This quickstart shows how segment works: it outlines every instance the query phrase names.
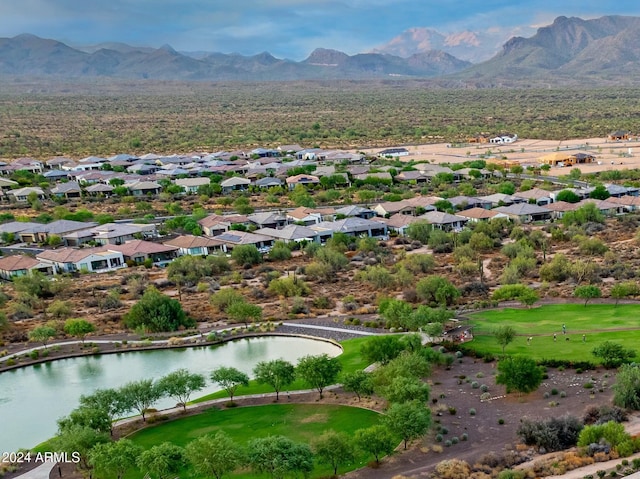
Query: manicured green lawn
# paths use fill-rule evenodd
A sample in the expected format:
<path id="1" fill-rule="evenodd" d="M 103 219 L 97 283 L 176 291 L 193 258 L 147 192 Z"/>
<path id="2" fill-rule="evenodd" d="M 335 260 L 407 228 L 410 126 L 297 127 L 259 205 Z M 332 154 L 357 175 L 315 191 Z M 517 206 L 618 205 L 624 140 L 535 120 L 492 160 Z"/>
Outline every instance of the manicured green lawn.
<path id="1" fill-rule="evenodd" d="M 252 439 L 272 435 L 284 435 L 295 441 L 309 443 L 328 429 L 344 432 L 351 437 L 357 429 L 365 428 L 378 423 L 380 415 L 372 411 L 353 407 L 329 405 L 283 404 L 268 405 L 221 410 L 210 410 L 198 415 L 176 420 L 145 429 L 131 436 L 132 440 L 146 449 L 165 441 L 169 441 L 183 447 L 192 440 L 202 435 L 222 430 L 242 446 Z M 362 467 L 374 458 L 362 453 L 351 467 L 341 468 L 340 473 Z M 333 471 L 325 466 L 317 465 L 310 477 L 329 477 Z M 250 473 L 240 473 L 231 477 L 242 478 L 250 478 L 263 477 Z M 127 477 L 141 477 L 133 474 Z M 181 474 L 180 477 L 189 477 Z"/>
<path id="2" fill-rule="evenodd" d="M 343 353 L 338 356 L 342 366 L 342 373 L 365 369 L 368 365 L 363 359 L 360 354 L 361 345 L 369 339 L 368 337 L 362 337 L 343 341 L 340 343 L 343 348 Z M 270 393 L 274 390 L 268 385 L 259 385 L 256 381 L 251 380 L 248 387 L 240 387 L 236 392 L 236 396 Z M 213 399 L 223 398 L 228 396 L 225 391 L 220 391 L 195 399 L 192 403 L 198 403 Z M 290 391 L 307 389 L 310 387 L 301 380 L 296 380 L 293 384 L 288 387 Z"/>
<path id="3" fill-rule="evenodd" d="M 515 309 L 509 308 L 479 312 L 470 315 L 474 338 L 467 346 L 484 353 L 501 354 L 502 350 L 491 333 L 500 325 L 510 325 L 519 333 L 515 340 L 505 348 L 505 353 L 527 355 L 535 359 L 559 359 L 598 362 L 591 352 L 595 346 L 606 340 L 618 342 L 631 349 L 636 349 L 640 343 L 640 305 L 602 305 L 562 304 L 537 307 L 529 309 Z M 567 334 L 563 335 L 562 324 L 566 324 Z M 528 336 L 532 337 L 531 345 L 526 344 Z M 586 341 L 583 342 L 582 334 L 586 334 Z M 555 342 L 553 338 L 554 333 L 558 336 Z"/>

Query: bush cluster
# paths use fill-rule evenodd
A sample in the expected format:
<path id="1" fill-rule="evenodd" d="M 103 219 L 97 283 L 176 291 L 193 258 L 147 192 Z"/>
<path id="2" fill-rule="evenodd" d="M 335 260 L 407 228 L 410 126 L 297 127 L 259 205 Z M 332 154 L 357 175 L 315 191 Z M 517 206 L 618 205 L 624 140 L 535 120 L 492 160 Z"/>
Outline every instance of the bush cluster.
<path id="1" fill-rule="evenodd" d="M 583 428 L 583 423 L 577 418 L 569 415 L 558 418 L 554 417 L 541 421 L 524 420 L 518 428 L 517 433 L 523 443 L 530 446 L 534 446 L 547 452 L 559 451 L 576 445 L 580 433 Z"/>

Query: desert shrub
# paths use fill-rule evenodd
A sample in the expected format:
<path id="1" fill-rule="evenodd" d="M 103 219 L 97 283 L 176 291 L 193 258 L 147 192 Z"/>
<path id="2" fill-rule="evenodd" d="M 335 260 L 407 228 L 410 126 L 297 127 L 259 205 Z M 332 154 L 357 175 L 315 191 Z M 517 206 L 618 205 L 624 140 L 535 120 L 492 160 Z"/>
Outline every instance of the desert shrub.
<path id="1" fill-rule="evenodd" d="M 225 312 L 233 303 L 238 302 L 244 301 L 244 297 L 241 293 L 236 290 L 232 288 L 223 288 L 218 291 L 211 296 L 210 301 L 211 305 L 216 309 L 221 312 Z"/>
<path id="2" fill-rule="evenodd" d="M 625 430 L 623 425 L 610 420 L 609 422 L 602 424 L 585 426 L 580 433 L 578 440 L 578 446 L 585 447 L 594 444 L 607 444 L 613 448 L 615 448 L 622 443 L 631 439 L 630 435 Z"/>
<path id="3" fill-rule="evenodd" d="M 603 406 L 591 406 L 586 409 L 583 419 L 584 425 L 602 424 L 610 421 L 619 422 L 627 421 L 628 417 L 626 411 L 616 406 L 601 405 Z"/>
<path id="4" fill-rule="evenodd" d="M 436 465 L 436 473 L 440 479 L 467 479 L 471 472 L 471 468 L 467 462 L 457 459 L 448 460 L 442 461 Z"/>
<path id="5" fill-rule="evenodd" d="M 469 413 L 471 416 L 475 416 L 476 414 L 476 410 L 475 408 L 471 408 L 469 409 Z"/>
<path id="6" fill-rule="evenodd" d="M 297 277 L 288 277 L 277 279 L 271 281 L 268 288 L 269 292 L 279 296 L 288 297 L 304 296 L 309 295 L 310 289 L 306 282 Z"/>
<path id="7" fill-rule="evenodd" d="M 69 302 L 60 300 L 56 300 L 51 303 L 47 309 L 47 313 L 53 317 L 57 319 L 65 319 L 71 316 L 73 311 L 72 306 Z"/>
<path id="8" fill-rule="evenodd" d="M 525 477 L 525 472 L 523 471 L 519 471 L 507 469 L 500 472 L 497 477 L 499 479 L 524 479 Z"/>
<path id="9" fill-rule="evenodd" d="M 568 415 L 559 418 L 553 417 L 543 421 L 536 421 L 524 420 L 518 428 L 517 433 L 525 445 L 540 447 L 549 452 L 562 450 L 573 446 L 577 443 L 579 434 L 583 427 L 582 422 L 577 418 Z"/>

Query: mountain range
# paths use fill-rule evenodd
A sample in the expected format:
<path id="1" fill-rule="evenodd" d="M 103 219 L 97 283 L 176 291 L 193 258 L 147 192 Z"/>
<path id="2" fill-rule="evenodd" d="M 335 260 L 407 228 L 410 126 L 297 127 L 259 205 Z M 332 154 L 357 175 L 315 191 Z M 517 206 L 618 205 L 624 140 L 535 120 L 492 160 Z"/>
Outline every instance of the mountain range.
<path id="1" fill-rule="evenodd" d="M 159 48 L 137 47 L 116 42 L 75 48 L 58 41 L 25 34 L 10 38 L 0 38 L 0 75 L 18 77 L 30 76 L 53 77 L 58 79 L 103 77 L 137 79 L 216 81 L 277 81 L 294 80 L 431 78 L 447 84 L 462 82 L 476 86 L 489 86 L 531 83 L 612 84 L 636 84 L 640 73 L 640 17 L 606 16 L 597 19 L 585 20 L 578 18 L 559 17 L 550 25 L 541 28 L 530 38 L 512 37 L 489 59 L 474 63 L 469 61 L 488 57 L 491 53 L 490 39 L 474 32 L 464 32 L 446 36 L 430 29 L 410 29 L 372 52 L 349 55 L 338 51 L 319 48 L 303 61 L 279 59 L 266 52 L 251 56 L 232 54 L 200 52 L 178 52 L 167 44 Z"/>

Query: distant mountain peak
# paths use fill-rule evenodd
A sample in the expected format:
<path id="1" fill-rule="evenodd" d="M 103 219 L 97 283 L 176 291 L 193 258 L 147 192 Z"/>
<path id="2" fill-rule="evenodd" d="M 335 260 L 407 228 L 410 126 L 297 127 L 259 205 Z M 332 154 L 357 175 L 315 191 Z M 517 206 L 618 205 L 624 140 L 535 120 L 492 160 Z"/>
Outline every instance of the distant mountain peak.
<path id="1" fill-rule="evenodd" d="M 455 32 L 443 33 L 431 28 L 423 27 L 414 27 L 404 31 L 385 44 L 375 48 L 371 52 L 389 54 L 407 58 L 414 54 L 426 52 L 430 50 L 441 50 L 455 57 L 466 61 L 477 62 L 487 60 L 497 53 L 498 49 L 497 45 L 503 44 L 509 37 L 506 33 L 499 31 L 476 32 L 467 30 Z"/>
<path id="2" fill-rule="evenodd" d="M 171 45 L 167 44 L 163 44 L 162 46 L 157 49 L 169 53 L 174 54 L 178 54 L 178 53 Z"/>
<path id="3" fill-rule="evenodd" d="M 348 54 L 332 49 L 316 48 L 303 63 L 314 65 L 333 66 L 337 66 L 341 64 L 349 58 Z"/>

